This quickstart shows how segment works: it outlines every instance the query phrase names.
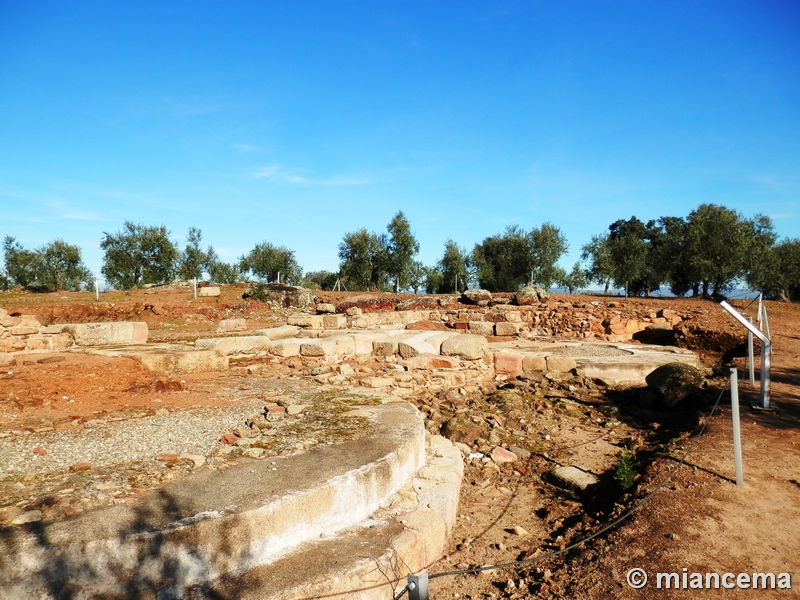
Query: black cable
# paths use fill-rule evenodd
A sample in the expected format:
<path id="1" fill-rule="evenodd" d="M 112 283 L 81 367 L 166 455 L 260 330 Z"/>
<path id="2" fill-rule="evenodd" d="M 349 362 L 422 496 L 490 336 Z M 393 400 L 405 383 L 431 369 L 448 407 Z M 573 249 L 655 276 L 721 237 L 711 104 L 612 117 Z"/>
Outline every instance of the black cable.
<path id="1" fill-rule="evenodd" d="M 505 568 L 527 564 L 554 557 L 569 551 L 601 535 L 632 515 L 643 507 L 650 499 L 655 494 L 669 481 L 677 470 L 683 465 L 704 432 L 709 421 L 713 415 L 727 387 L 727 384 L 721 391 L 708 416 L 692 442 L 678 463 L 674 465 L 666 477 L 636 505 L 611 522 L 607 524 L 597 531 L 583 539 L 558 550 L 535 557 L 512 562 L 433 574 L 429 575 L 429 580 L 447 576 L 466 574 L 472 574 L 484 571 Z"/>

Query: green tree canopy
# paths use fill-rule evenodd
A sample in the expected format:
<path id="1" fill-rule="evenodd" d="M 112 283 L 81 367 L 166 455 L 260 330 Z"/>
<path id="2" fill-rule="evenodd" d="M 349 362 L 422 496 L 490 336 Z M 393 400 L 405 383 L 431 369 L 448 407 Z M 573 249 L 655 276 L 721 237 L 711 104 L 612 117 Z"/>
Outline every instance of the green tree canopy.
<path id="1" fill-rule="evenodd" d="M 282 246 L 276 246 L 266 241 L 256 245 L 247 255 L 240 258 L 240 269 L 244 272 L 250 272 L 264 282 L 277 281 L 280 272 L 280 282 L 298 286 L 302 280 L 302 269 L 295 258 L 294 251 Z"/>
<path id="2" fill-rule="evenodd" d="M 31 289 L 43 291 L 80 290 L 82 285 L 88 285 L 93 276 L 82 260 L 80 248 L 58 239 L 36 250 L 25 250 L 13 237 L 7 236 L 4 241 L 5 267 L 9 279 L 18 285 Z"/>
<path id="3" fill-rule="evenodd" d="M 178 267 L 178 275 L 182 280 L 201 279 L 203 272 L 209 272 L 211 265 L 217 261 L 217 254 L 211 246 L 203 250 L 200 245 L 202 238 L 202 233 L 200 229 L 192 227 L 188 230 L 187 239 L 187 243 L 181 255 Z"/>
<path id="4" fill-rule="evenodd" d="M 436 293 L 446 293 L 453 292 L 458 293 L 462 285 L 466 288 L 470 275 L 470 267 L 471 263 L 469 254 L 452 239 L 447 239 L 444 245 L 443 255 L 437 264 L 437 269 L 441 275 L 440 279 L 440 285 L 436 289 Z"/>
<path id="5" fill-rule="evenodd" d="M 614 275 L 614 265 L 610 250 L 608 234 L 604 234 L 592 236 L 590 242 L 582 247 L 581 260 L 588 263 L 587 274 L 589 281 L 604 285 L 604 294 L 608 294 L 609 287 Z"/>
<path id="6" fill-rule="evenodd" d="M 387 275 L 396 282 L 395 292 L 408 287 L 412 269 L 414 268 L 414 257 L 419 251 L 419 244 L 411 231 L 409 222 L 402 211 L 398 211 L 393 217 L 387 227 L 388 237 L 386 248 Z"/>
<path id="7" fill-rule="evenodd" d="M 408 288 L 414 269 L 414 256 L 419 252 L 419 244 L 411 232 L 410 225 L 402 211 L 398 211 L 387 226 L 387 233 L 370 232 L 363 228 L 353 232 L 346 233 L 339 246 L 340 272 L 348 288 L 378 290 L 396 284 L 398 289 Z"/>
<path id="8" fill-rule="evenodd" d="M 105 254 L 101 271 L 110 285 L 123 289 L 128 289 L 148 284 L 161 284 L 170 282 L 174 278 L 178 256 L 177 248 L 169 238 L 170 232 L 165 226 L 146 226 L 126 221 L 121 231 L 112 234 L 105 232 L 100 245 Z"/>
<path id="9" fill-rule="evenodd" d="M 570 294 L 581 288 L 584 288 L 590 281 L 587 271 L 582 268 L 580 262 L 575 262 L 570 272 L 562 271 L 558 280 L 559 285 L 566 287 Z"/>

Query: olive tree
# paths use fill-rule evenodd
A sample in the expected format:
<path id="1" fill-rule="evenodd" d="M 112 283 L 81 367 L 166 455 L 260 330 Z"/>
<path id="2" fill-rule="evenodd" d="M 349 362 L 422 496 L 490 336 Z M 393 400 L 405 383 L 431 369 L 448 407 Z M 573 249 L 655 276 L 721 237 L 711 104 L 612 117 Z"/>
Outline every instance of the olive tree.
<path id="1" fill-rule="evenodd" d="M 111 286 L 127 289 L 148 284 L 161 284 L 171 282 L 174 276 L 179 255 L 176 247 L 169 237 L 171 232 L 164 226 L 146 226 L 126 221 L 121 231 L 114 233 L 105 233 L 100 245 L 105 254 L 101 271 Z"/>

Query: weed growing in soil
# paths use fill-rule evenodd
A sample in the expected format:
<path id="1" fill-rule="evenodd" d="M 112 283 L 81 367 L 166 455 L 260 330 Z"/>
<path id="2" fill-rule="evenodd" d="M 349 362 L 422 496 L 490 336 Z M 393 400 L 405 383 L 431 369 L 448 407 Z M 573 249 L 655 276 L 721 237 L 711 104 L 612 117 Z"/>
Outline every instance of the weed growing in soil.
<path id="1" fill-rule="evenodd" d="M 632 488 L 635 484 L 639 462 L 634 452 L 629 451 L 618 454 L 618 459 L 614 467 L 614 479 L 620 487 L 622 491 L 626 491 Z"/>

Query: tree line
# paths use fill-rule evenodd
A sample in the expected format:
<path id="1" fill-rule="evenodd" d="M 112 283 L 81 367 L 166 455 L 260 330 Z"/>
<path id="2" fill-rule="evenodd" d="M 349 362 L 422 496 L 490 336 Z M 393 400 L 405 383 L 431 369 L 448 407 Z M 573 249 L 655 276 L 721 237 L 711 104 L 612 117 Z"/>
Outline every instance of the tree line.
<path id="1" fill-rule="evenodd" d="M 703 204 L 685 217 L 664 217 L 644 222 L 635 217 L 618 220 L 581 247 L 581 259 L 567 271 L 557 264 L 570 247 L 561 229 L 549 222 L 528 230 L 515 225 L 483 240 L 469 251 L 451 239 L 446 240 L 439 261 L 428 266 L 416 259 L 420 246 L 403 211 L 396 212 L 383 232 L 372 232 L 364 228 L 345 234 L 338 247 L 339 270 L 304 272 L 293 250 L 264 241 L 232 263 L 221 261 L 212 246 L 203 247 L 201 230 L 189 228 L 183 249 L 171 240 L 168 228 L 125 222 L 121 230 L 103 234 L 100 246 L 104 253 L 102 274 L 110 287 L 124 289 L 204 277 L 222 285 L 254 279 L 260 283 L 277 282 L 323 289 L 373 290 L 454 293 L 476 285 L 490 291 L 512 291 L 528 283 L 549 289 L 556 284 L 573 292 L 594 283 L 605 287 L 625 288 L 626 294 L 647 296 L 667 285 L 673 294 L 718 297 L 740 282 L 771 297 L 800 300 L 800 239 L 779 240 L 770 219 L 762 214 L 749 219 L 734 210 L 716 204 Z M 7 235 L 3 244 L 5 270 L 0 272 L 0 288 L 19 286 L 36 291 L 77 290 L 92 286 L 95 278 L 82 261 L 80 249 L 59 239 L 31 251 Z"/>

